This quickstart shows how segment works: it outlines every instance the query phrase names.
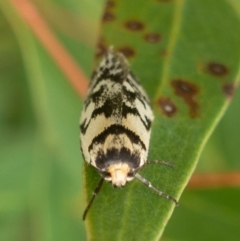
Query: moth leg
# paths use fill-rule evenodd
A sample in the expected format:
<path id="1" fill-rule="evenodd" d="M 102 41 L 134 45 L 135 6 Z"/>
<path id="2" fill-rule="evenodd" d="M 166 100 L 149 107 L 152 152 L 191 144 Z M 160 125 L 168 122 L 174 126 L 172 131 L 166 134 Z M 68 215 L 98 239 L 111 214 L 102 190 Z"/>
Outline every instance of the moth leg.
<path id="1" fill-rule="evenodd" d="M 163 160 L 155 160 L 151 161 L 147 160 L 146 164 L 163 164 L 171 167 L 175 167 L 175 165 L 169 162 L 167 162 Z"/>
<path id="2" fill-rule="evenodd" d="M 93 193 L 92 197 L 87 206 L 83 214 L 83 220 L 85 220 L 87 214 L 96 196 L 99 192 L 102 186 L 104 179 L 105 178 L 101 178 L 98 184 Z"/>
<path id="3" fill-rule="evenodd" d="M 137 173 L 135 176 L 138 180 L 148 187 L 154 191 L 159 195 L 164 197 L 165 198 L 170 200 L 174 202 L 177 207 L 179 205 L 177 200 L 173 197 L 159 190 L 153 186 L 152 186 L 151 182 L 150 182 Z"/>

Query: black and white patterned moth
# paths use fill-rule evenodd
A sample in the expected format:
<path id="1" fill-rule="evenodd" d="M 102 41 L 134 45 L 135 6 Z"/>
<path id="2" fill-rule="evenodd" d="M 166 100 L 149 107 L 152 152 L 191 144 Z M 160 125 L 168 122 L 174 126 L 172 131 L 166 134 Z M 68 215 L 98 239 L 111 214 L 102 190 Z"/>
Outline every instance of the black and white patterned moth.
<path id="1" fill-rule="evenodd" d="M 160 195 L 173 201 L 177 204 L 177 201 L 172 197 L 164 193 L 153 187 L 151 183 L 138 174 L 138 170 L 148 163 L 147 159 L 149 146 L 151 128 L 151 124 L 154 118 L 147 95 L 130 70 L 126 59 L 122 54 L 113 52 L 113 48 L 109 48 L 107 54 L 93 74 L 83 109 L 80 121 L 80 134 L 81 148 L 84 159 L 87 163 L 96 168 L 102 177 L 84 213 L 83 218 L 84 219 L 96 195 L 100 190 L 104 180 L 111 182 L 114 187 L 123 187 L 128 182 L 136 178 L 144 184 L 152 189 Z"/>

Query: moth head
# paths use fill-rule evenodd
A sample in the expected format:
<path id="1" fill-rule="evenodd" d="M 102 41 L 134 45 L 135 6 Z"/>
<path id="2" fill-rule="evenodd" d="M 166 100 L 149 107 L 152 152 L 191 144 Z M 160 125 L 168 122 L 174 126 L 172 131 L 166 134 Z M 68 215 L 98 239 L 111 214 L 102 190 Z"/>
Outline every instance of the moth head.
<path id="1" fill-rule="evenodd" d="M 105 180 L 109 182 L 111 182 L 114 187 L 121 187 L 125 186 L 126 183 L 130 181 L 134 178 L 134 174 L 133 170 L 128 163 L 123 163 L 119 162 L 121 163 L 113 163 L 109 165 L 103 175 Z"/>

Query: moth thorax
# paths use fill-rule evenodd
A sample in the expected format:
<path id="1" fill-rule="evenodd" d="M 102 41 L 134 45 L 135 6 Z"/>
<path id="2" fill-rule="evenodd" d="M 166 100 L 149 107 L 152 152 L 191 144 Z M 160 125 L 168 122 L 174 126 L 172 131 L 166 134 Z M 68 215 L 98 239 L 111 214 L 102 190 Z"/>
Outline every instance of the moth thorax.
<path id="1" fill-rule="evenodd" d="M 125 186 L 125 184 L 133 179 L 133 175 L 131 173 L 131 168 L 128 163 L 113 163 L 112 165 L 111 163 L 107 169 L 107 173 L 110 175 L 105 177 L 105 180 L 111 182 L 114 187 L 121 187 Z"/>

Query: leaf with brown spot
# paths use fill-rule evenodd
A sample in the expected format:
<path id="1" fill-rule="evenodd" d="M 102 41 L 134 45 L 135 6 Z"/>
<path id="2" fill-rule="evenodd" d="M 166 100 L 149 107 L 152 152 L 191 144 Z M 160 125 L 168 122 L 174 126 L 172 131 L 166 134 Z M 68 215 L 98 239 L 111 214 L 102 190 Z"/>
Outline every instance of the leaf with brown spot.
<path id="1" fill-rule="evenodd" d="M 144 24 L 140 21 L 137 19 L 135 20 L 128 20 L 128 21 L 124 23 L 124 25 L 127 30 L 134 31 L 142 31 L 144 28 Z"/>
<path id="2" fill-rule="evenodd" d="M 224 93 L 227 97 L 230 101 L 231 99 L 232 98 L 236 88 L 236 84 L 234 83 L 226 83 L 222 86 L 224 87 L 222 88 Z"/>
<path id="3" fill-rule="evenodd" d="M 162 112 L 162 114 L 168 117 L 173 117 L 177 112 L 177 108 L 175 104 L 168 98 L 165 98 L 161 97 L 157 102 L 157 103 L 159 106 Z"/>
<path id="4" fill-rule="evenodd" d="M 225 110 L 232 91 L 231 86 L 235 85 L 239 71 L 240 55 L 240 19 L 228 1 L 211 0 L 193 1 L 167 1 L 155 0 L 151 1 L 141 0 L 137 1 L 120 0 L 115 1 L 114 12 L 116 19 L 102 26 L 102 31 L 100 35 L 104 40 L 105 47 L 112 46 L 117 50 L 125 54 L 129 61 L 133 73 L 138 79 L 148 94 L 152 103 L 155 114 L 155 119 L 152 126 L 152 132 L 149 155 L 149 160 L 164 160 L 173 163 L 175 167 L 171 168 L 163 165 L 150 165 L 145 167 L 140 171 L 142 175 L 163 191 L 179 199 L 180 203 L 178 210 L 182 210 L 180 196 L 193 172 L 204 144 Z M 173 203 L 158 196 L 151 190 L 142 185 L 137 180 L 133 180 L 122 189 L 113 189 L 108 183 L 104 183 L 103 189 L 96 198 L 86 220 L 88 234 L 91 240 L 103 241 L 114 240 L 118 241 L 127 240 L 159 240 L 168 221 L 175 207 Z M 90 199 L 100 177 L 98 173 L 90 167 L 86 165 L 84 173 L 86 192 L 86 200 Z M 187 228 L 183 221 L 180 226 Z"/>
<path id="5" fill-rule="evenodd" d="M 105 22 L 110 22 L 114 20 L 115 20 L 115 18 L 114 14 L 108 11 L 106 11 L 103 16 L 102 20 Z"/>
<path id="6" fill-rule="evenodd" d="M 197 85 L 185 80 L 177 79 L 171 81 L 171 85 L 176 95 L 177 95 L 183 99 L 187 106 L 189 110 L 189 116 L 192 118 L 200 117 L 199 108 L 200 108 L 199 105 L 198 100 L 199 88 Z"/>
<path id="7" fill-rule="evenodd" d="M 227 66 L 221 63 L 213 62 L 209 62 L 211 63 L 208 63 L 206 67 L 209 74 L 219 77 L 222 77 L 227 75 L 228 71 L 228 70 Z"/>
<path id="8" fill-rule="evenodd" d="M 149 33 L 144 36 L 144 37 L 146 41 L 153 44 L 158 42 L 162 39 L 161 38 L 160 34 L 156 33 Z"/>
<path id="9" fill-rule="evenodd" d="M 123 55 L 124 53 L 124 56 L 128 58 L 128 59 L 134 56 L 135 54 L 134 49 L 128 46 L 124 46 L 117 49 L 117 51 L 121 52 Z"/>
<path id="10" fill-rule="evenodd" d="M 186 241 L 199 240 L 224 240 L 238 241 L 240 226 L 239 217 L 240 209 L 238 188 L 223 188 L 204 190 L 186 190 L 180 199 L 181 194 L 194 169 L 203 146 L 215 125 L 232 99 L 230 107 L 211 138 L 198 165 L 198 171 L 213 172 L 222 172 L 239 169 L 240 117 L 239 107 L 240 99 L 240 89 L 236 89 L 239 76 L 239 26 L 240 0 L 210 0 L 193 1 L 171 0 L 116 0 L 109 0 L 106 9 L 99 0 L 91 1 L 62 0 L 50 1 L 10 0 L 12 1 L 0 1 L 0 28 L 1 32 L 0 45 L 0 134 L 1 166 L 0 173 L 1 221 L 0 240 L 14 241 L 19 240 L 58 240 L 123 241 L 159 240 L 166 225 L 162 240 L 182 240 Z M 43 40 L 49 39 L 49 33 L 36 36 L 29 26 L 44 30 L 33 20 L 36 16 L 29 7 L 29 3 L 37 8 L 39 17 L 46 22 L 51 33 L 85 72 L 90 76 L 94 57 L 99 61 L 110 45 L 128 56 L 131 68 L 149 95 L 155 114 L 149 156 L 150 160 L 160 159 L 174 163 L 174 168 L 158 164 L 145 166 L 140 172 L 158 188 L 179 199 L 180 204 L 168 222 L 175 206 L 135 180 L 122 189 L 114 189 L 106 182 L 91 208 L 85 223 L 81 221 L 83 210 L 101 176 L 89 166 L 84 169 L 85 186 L 84 197 L 81 188 L 82 173 L 81 169 L 83 161 L 79 149 L 78 131 L 79 111 L 82 102 L 52 57 L 52 53 L 46 50 Z M 128 30 L 124 24 L 130 20 L 138 21 L 145 26 L 139 31 Z M 200 88 L 194 95 L 182 82 L 173 88 L 172 80 L 181 80 Z M 116 19 L 104 23 L 100 31 L 99 26 L 104 12 L 112 13 Z M 195 101 L 198 105 L 197 117 L 192 118 L 190 114 L 190 105 Z M 24 20 L 12 4 L 19 4 L 21 8 L 30 18 Z M 149 34 L 160 34 L 160 41 L 148 41 L 144 38 Z M 87 239 L 84 232 L 85 224 L 87 228 Z"/>

